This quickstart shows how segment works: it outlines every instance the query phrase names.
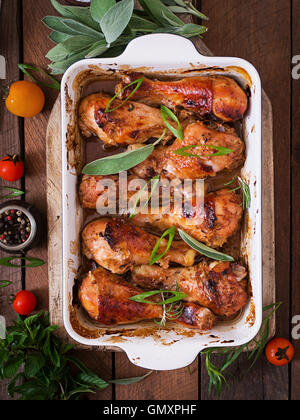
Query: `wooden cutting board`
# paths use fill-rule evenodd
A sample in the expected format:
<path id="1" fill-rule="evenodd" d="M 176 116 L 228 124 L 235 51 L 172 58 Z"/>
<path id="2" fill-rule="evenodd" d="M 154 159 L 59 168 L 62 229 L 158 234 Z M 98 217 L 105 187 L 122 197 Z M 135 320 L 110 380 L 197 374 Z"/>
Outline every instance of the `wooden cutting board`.
<path id="1" fill-rule="evenodd" d="M 49 119 L 46 138 L 47 148 L 47 198 L 48 220 L 48 264 L 49 286 L 49 304 L 51 323 L 59 326 L 58 334 L 66 341 L 73 342 L 77 348 L 88 348 L 88 347 L 74 342 L 64 329 L 62 315 L 62 263 L 61 259 L 62 251 L 62 230 L 61 217 L 62 213 L 61 196 L 61 142 L 60 119 L 60 97 L 58 97 Z M 269 99 L 263 90 L 262 101 L 262 182 L 262 201 L 263 211 L 262 215 L 263 261 L 263 302 L 264 306 L 274 303 L 276 298 L 275 279 L 275 227 L 274 204 L 274 177 L 273 154 L 273 130 L 272 107 Z M 213 55 L 203 42 L 199 39 L 194 42 L 198 50 L 201 54 L 209 56 Z M 270 323 L 270 337 L 275 336 L 275 316 Z M 98 350 L 106 350 L 121 351 L 117 348 L 102 348 Z"/>

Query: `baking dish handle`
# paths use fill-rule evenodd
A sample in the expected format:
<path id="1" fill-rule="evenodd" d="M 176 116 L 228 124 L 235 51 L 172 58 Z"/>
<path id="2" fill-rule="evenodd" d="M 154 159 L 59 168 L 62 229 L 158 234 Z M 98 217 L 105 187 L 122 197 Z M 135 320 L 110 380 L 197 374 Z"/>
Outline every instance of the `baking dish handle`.
<path id="1" fill-rule="evenodd" d="M 143 62 L 145 66 L 151 64 L 151 66 L 160 61 L 163 56 L 164 62 L 175 63 L 185 62 L 189 60 L 193 61 L 201 59 L 202 55 L 197 51 L 193 43 L 189 40 L 179 35 L 167 34 L 152 34 L 139 37 L 131 41 L 123 53 L 118 59 L 127 63 L 131 63 L 131 64 Z"/>
<path id="2" fill-rule="evenodd" d="M 203 349 L 203 347 L 199 347 L 199 343 L 191 348 L 191 343 L 187 343 L 183 341 L 163 344 L 150 342 L 144 343 L 142 347 L 132 343 L 127 343 L 123 346 L 119 345 L 126 353 L 129 359 L 134 365 L 147 369 L 160 371 L 167 370 L 173 370 L 183 368 L 190 365 L 196 358 Z"/>

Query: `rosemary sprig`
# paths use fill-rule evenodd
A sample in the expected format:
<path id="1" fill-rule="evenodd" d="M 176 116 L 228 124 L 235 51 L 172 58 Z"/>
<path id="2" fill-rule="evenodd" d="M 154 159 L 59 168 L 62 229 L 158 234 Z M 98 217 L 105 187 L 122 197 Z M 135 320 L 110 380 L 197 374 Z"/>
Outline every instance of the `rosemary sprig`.
<path id="1" fill-rule="evenodd" d="M 240 190 L 242 195 L 242 206 L 243 210 L 249 209 L 251 206 L 251 193 L 250 188 L 246 181 L 244 181 L 241 177 L 235 176 L 233 179 L 228 182 L 224 184 L 224 186 L 228 186 L 233 184 L 233 183 L 237 181 L 239 185 L 239 186 L 236 187 L 230 190 L 232 192 Z"/>
<path id="2" fill-rule="evenodd" d="M 131 300 L 141 303 L 160 305 L 163 307 L 163 312 L 162 316 L 160 320 L 153 320 L 157 325 L 161 327 L 166 325 L 167 320 L 174 321 L 180 317 L 184 309 L 184 306 L 182 301 L 187 295 L 184 293 L 179 291 L 176 286 L 176 291 L 168 290 L 158 290 L 146 292 L 129 298 Z M 157 302 L 148 300 L 146 298 L 157 295 L 160 294 L 162 300 Z"/>
<path id="3" fill-rule="evenodd" d="M 269 340 L 270 324 L 270 320 L 282 304 L 282 302 L 278 302 L 263 308 L 264 313 L 265 312 L 271 311 L 264 319 L 257 339 L 255 339 L 251 342 L 238 347 L 216 348 L 210 348 L 202 351 L 200 354 L 205 356 L 205 364 L 210 381 L 209 382 L 209 393 L 212 389 L 214 387 L 219 397 L 220 397 L 224 384 L 228 386 L 227 380 L 225 376 L 225 373 L 228 369 L 246 349 L 247 351 L 247 359 L 252 362 L 247 370 L 243 373 L 242 378 L 246 376 L 253 367 L 263 352 L 265 347 Z M 217 357 L 225 357 L 220 365 L 218 366 L 211 361 L 212 356 Z M 252 342 L 255 344 L 254 348 L 250 352 L 249 347 Z"/>

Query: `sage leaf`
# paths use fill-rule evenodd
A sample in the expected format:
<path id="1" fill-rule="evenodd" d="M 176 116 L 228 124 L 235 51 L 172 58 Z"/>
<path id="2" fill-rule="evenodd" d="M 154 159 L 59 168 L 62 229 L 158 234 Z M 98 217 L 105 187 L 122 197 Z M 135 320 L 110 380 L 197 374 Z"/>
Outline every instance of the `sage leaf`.
<path id="1" fill-rule="evenodd" d="M 81 35 L 85 35 L 96 38 L 97 39 L 104 37 L 103 36 L 100 31 L 95 30 L 84 24 L 73 19 L 62 18 L 62 22 L 66 27 L 75 32 L 76 32 L 76 35 L 81 34 Z"/>
<path id="2" fill-rule="evenodd" d="M 71 35 L 70 35 L 56 31 L 53 31 L 49 36 L 49 37 L 54 43 L 58 44 L 65 41 L 71 37 L 73 36 Z"/>
<path id="3" fill-rule="evenodd" d="M 54 8 L 60 13 L 62 17 L 66 18 L 75 19 L 89 26 L 94 29 L 99 29 L 99 28 L 96 22 L 92 19 L 90 11 L 90 8 L 85 7 L 73 6 L 66 6 L 62 5 L 56 0 L 50 0 Z"/>
<path id="4" fill-rule="evenodd" d="M 92 17 L 96 22 L 100 23 L 102 18 L 109 9 L 116 4 L 116 0 L 92 0 L 90 8 L 90 12 Z"/>
<path id="5" fill-rule="evenodd" d="M 180 156 L 191 157 L 204 158 L 204 159 L 216 156 L 224 156 L 229 154 L 234 151 L 231 149 L 219 146 L 210 145 L 202 144 L 204 145 L 199 144 L 201 145 L 191 145 L 180 148 L 173 151 L 173 153 Z M 202 147 L 200 146 L 211 148 L 217 150 L 217 152 L 210 155 L 190 154 L 185 151 L 193 148 L 197 148 Z"/>
<path id="6" fill-rule="evenodd" d="M 92 45 L 87 51 L 85 57 L 86 58 L 91 58 L 99 56 L 109 49 L 107 48 L 109 48 L 105 40 L 100 40 Z"/>
<path id="7" fill-rule="evenodd" d="M 46 56 L 49 60 L 57 62 L 66 59 L 72 55 L 86 49 L 95 43 L 95 39 L 84 35 L 76 35 L 78 36 L 73 36 L 62 42 L 54 47 L 48 52 Z"/>
<path id="8" fill-rule="evenodd" d="M 99 159 L 88 164 L 83 168 L 82 173 L 89 175 L 111 175 L 120 173 L 120 172 L 128 170 L 142 162 L 153 152 L 156 145 L 161 141 L 165 134 L 165 130 L 159 139 L 152 144 L 140 147 L 140 148 L 128 151 L 118 154 Z"/>
<path id="9" fill-rule="evenodd" d="M 120 36 L 127 26 L 130 20 L 133 13 L 134 5 L 134 0 L 122 0 L 110 8 L 104 15 L 101 20 L 100 25 L 103 33 L 108 44 L 110 44 L 116 40 Z"/>
<path id="10" fill-rule="evenodd" d="M 50 0 L 53 7 L 64 17 L 69 18 L 73 18 L 73 14 L 69 11 L 67 7 L 62 5 L 56 0 Z"/>
<path id="11" fill-rule="evenodd" d="M 140 382 L 146 378 L 154 372 L 152 370 L 150 371 L 144 375 L 143 376 L 135 377 L 120 379 L 110 380 L 109 382 L 113 384 L 122 385 L 127 385 L 134 384 Z"/>
<path id="12" fill-rule="evenodd" d="M 71 35 L 78 35 L 78 32 L 72 29 L 64 24 L 63 21 L 64 18 L 60 17 L 52 16 L 47 16 L 42 19 L 43 23 L 49 28 L 55 31 L 66 34 Z"/>
<path id="13" fill-rule="evenodd" d="M 153 19 L 158 25 L 164 26 L 170 23 L 173 26 L 181 26 L 185 23 L 178 17 L 165 5 L 159 0 L 139 0 L 139 2 L 143 8 Z"/>
<path id="14" fill-rule="evenodd" d="M 150 33 L 159 28 L 157 24 L 139 16 L 133 14 L 130 21 L 130 26 L 134 32 L 140 32 L 145 33 L 149 32 Z"/>
<path id="15" fill-rule="evenodd" d="M 185 242 L 192 248 L 201 254 L 218 261 L 228 261 L 233 262 L 234 258 L 230 256 L 217 251 L 212 248 L 209 247 L 198 241 L 182 230 L 178 229 L 179 234 L 182 240 Z"/>

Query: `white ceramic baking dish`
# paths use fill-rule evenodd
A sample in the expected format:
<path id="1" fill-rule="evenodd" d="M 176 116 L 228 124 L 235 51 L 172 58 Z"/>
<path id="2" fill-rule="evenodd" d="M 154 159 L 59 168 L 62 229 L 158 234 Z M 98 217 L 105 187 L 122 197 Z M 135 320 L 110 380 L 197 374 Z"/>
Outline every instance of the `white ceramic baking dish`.
<path id="1" fill-rule="evenodd" d="M 155 34 L 140 37 L 131 42 L 123 54 L 116 58 L 85 59 L 74 64 L 66 71 L 62 81 L 62 176 L 63 230 L 62 234 L 63 248 L 62 260 L 63 264 L 62 280 L 63 286 L 63 316 L 65 328 L 73 339 L 85 345 L 91 346 L 118 347 L 127 353 L 128 358 L 135 364 L 148 369 L 165 370 L 181 368 L 190 364 L 202 349 L 210 347 L 238 346 L 250 341 L 258 334 L 262 320 L 262 293 L 261 212 L 261 82 L 256 69 L 248 62 L 242 59 L 229 57 L 209 57 L 200 55 L 191 41 L 179 36 L 164 34 Z M 80 231 L 83 221 L 82 210 L 78 201 L 77 171 L 73 166 L 75 155 L 77 160 L 81 154 L 81 145 L 80 140 L 76 142 L 76 131 L 70 134 L 76 124 L 76 110 L 80 94 L 80 80 L 84 79 L 83 74 L 89 79 L 106 72 L 111 74 L 124 69 L 139 69 L 148 74 L 154 73 L 188 77 L 200 74 L 224 74 L 235 78 L 245 89 L 248 85 L 251 92 L 250 105 L 243 122 L 243 133 L 247 151 L 247 158 L 242 173 L 249 183 L 252 199 L 248 215 L 247 230 L 244 235 L 242 248 L 248 262 L 250 279 L 252 285 L 253 297 L 239 318 L 233 321 L 217 324 L 214 330 L 204 334 L 174 326 L 160 330 L 151 323 L 141 323 L 134 325 L 110 328 L 98 326 L 88 320 L 80 311 L 76 311 L 71 304 L 76 273 L 81 263 L 80 244 Z M 71 145 L 74 141 L 74 151 Z"/>

